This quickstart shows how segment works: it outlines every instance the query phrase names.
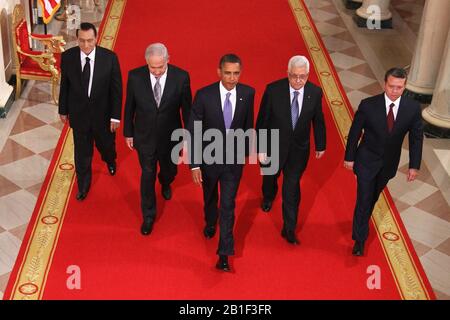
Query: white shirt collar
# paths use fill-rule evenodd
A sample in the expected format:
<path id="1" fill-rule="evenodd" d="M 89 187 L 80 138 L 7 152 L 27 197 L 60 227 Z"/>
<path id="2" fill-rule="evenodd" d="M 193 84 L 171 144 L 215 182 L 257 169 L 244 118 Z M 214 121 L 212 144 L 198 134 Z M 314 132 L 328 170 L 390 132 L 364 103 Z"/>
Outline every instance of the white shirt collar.
<path id="1" fill-rule="evenodd" d="M 401 99 L 401 95 L 396 101 L 391 101 L 386 94 L 384 94 L 386 105 L 385 103 L 386 113 L 387 115 L 389 112 L 391 103 L 394 103 L 393 112 L 394 115 L 394 119 L 396 119 L 398 112 Z"/>
<path id="2" fill-rule="evenodd" d="M 295 89 L 290 85 L 289 84 L 290 90 L 291 95 L 294 95 L 294 91 L 298 91 L 299 92 L 299 96 L 302 96 L 304 92 L 304 86 L 298 90 Z"/>
<path id="3" fill-rule="evenodd" d="M 87 55 L 82 51 L 80 49 L 80 56 L 82 61 L 84 62 L 85 58 L 88 57 L 89 57 L 90 60 L 94 62 L 95 60 L 96 47 L 94 47 L 94 48 L 89 55 Z"/>
<path id="4" fill-rule="evenodd" d="M 388 94 L 384 93 L 385 100 L 386 102 L 386 106 L 389 107 L 392 102 L 393 104 L 394 102 L 395 106 L 394 108 L 398 108 L 400 103 L 401 97 L 401 96 L 395 101 L 390 100 L 387 95 Z"/>
<path id="5" fill-rule="evenodd" d="M 226 89 L 223 85 L 221 81 L 219 83 L 219 87 L 221 96 L 226 96 L 226 95 L 229 91 L 231 94 L 231 96 L 236 96 L 236 87 L 235 87 L 230 91 Z"/>
<path id="6" fill-rule="evenodd" d="M 165 71 L 159 78 L 159 82 L 161 90 L 161 97 L 164 93 L 166 80 L 167 79 L 168 71 L 169 66 L 168 65 Z M 157 80 L 156 81 L 156 77 L 151 73 L 150 74 L 150 79 L 152 88 L 154 88 L 155 85 Z"/>
<path id="7" fill-rule="evenodd" d="M 160 84 L 163 80 L 165 83 L 165 81 L 167 77 L 168 67 L 167 67 L 164 73 L 159 77 L 160 81 Z M 150 78 L 151 76 L 152 83 L 156 83 L 156 78 L 151 72 L 150 74 Z"/>

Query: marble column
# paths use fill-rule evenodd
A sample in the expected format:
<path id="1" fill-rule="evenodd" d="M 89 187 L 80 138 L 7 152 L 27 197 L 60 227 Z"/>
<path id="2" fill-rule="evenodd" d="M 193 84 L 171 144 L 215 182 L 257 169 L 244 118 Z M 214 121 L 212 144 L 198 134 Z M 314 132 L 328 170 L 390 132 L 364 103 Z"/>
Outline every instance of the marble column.
<path id="1" fill-rule="evenodd" d="M 450 1 L 434 0 L 427 0 L 425 4 L 418 36 L 415 51 L 412 60 L 406 88 L 407 94 L 424 103 L 430 103 L 438 75 L 447 36 L 450 26 L 450 21 L 449 17 L 450 11 Z"/>
<path id="2" fill-rule="evenodd" d="M 429 125 L 426 126 L 426 131 L 434 136 L 450 138 L 450 31 L 448 31 L 443 57 L 442 57 L 438 75 L 431 105 L 423 110 L 422 115 Z"/>
<path id="3" fill-rule="evenodd" d="M 390 0 L 362 0 L 362 6 L 356 10 L 354 19 L 358 27 L 363 27 L 369 29 L 379 29 L 392 28 L 392 14 L 389 9 Z"/>

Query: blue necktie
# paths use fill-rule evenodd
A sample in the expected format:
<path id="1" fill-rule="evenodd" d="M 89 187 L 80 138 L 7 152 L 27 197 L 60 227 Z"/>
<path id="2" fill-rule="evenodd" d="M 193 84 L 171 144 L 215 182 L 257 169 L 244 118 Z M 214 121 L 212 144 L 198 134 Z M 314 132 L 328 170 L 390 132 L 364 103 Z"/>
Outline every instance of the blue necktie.
<path id="1" fill-rule="evenodd" d="M 225 99 L 223 112 L 225 127 L 227 130 L 231 127 L 232 119 L 232 105 L 230 100 L 230 96 L 231 94 L 229 91 L 226 95 L 226 99 Z"/>
<path id="2" fill-rule="evenodd" d="M 298 119 L 299 113 L 299 106 L 298 99 L 299 91 L 294 91 L 294 97 L 291 106 L 292 125 L 292 126 L 294 130 Z"/>

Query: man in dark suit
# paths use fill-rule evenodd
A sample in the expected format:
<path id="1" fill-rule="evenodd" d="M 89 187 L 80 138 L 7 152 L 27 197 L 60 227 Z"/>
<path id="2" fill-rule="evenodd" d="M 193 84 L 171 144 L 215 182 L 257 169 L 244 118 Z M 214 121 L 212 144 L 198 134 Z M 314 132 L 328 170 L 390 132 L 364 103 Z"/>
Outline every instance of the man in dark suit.
<path id="1" fill-rule="evenodd" d="M 203 187 L 204 211 L 206 224 L 203 233 L 208 240 L 216 234 L 216 226 L 219 218 L 220 238 L 217 253 L 220 257 L 215 267 L 225 272 L 231 270 L 227 257 L 234 254 L 234 239 L 233 235 L 235 200 L 242 174 L 245 158 L 249 153 L 250 140 L 240 140 L 244 143 L 232 143 L 238 135 L 253 127 L 254 89 L 246 85 L 238 83 L 241 72 L 241 61 L 239 57 L 233 54 L 226 54 L 221 59 L 217 71 L 220 81 L 198 90 L 194 99 L 191 115 L 188 126 L 192 141 L 200 140 L 205 132 L 216 133 L 216 139 L 212 143 L 204 142 L 190 150 L 192 175 L 194 183 Z M 212 151 L 209 160 L 207 152 L 214 142 L 221 150 Z M 220 205 L 218 206 L 219 195 L 217 190 L 220 184 Z M 199 123 L 202 127 L 201 130 L 195 130 Z M 244 151 L 237 150 L 245 144 Z"/>
<path id="2" fill-rule="evenodd" d="M 288 62 L 288 77 L 269 84 L 266 89 L 262 99 L 256 127 L 260 135 L 261 129 L 267 130 L 269 139 L 271 131 L 278 130 L 279 134 L 279 141 L 269 141 L 267 151 L 259 147 L 258 152 L 259 161 L 262 165 L 263 177 L 262 191 L 263 197 L 261 207 L 264 212 L 270 211 L 278 189 L 277 179 L 283 171 L 282 200 L 283 227 L 280 235 L 292 244 L 299 244 L 295 231 L 297 224 L 298 210 L 301 196 L 300 189 L 300 179 L 307 166 L 310 149 L 310 139 L 311 125 L 313 125 L 316 152 L 315 156 L 318 160 L 324 155 L 326 144 L 326 131 L 322 109 L 322 90 L 308 80 L 309 70 L 309 60 L 303 56 L 293 56 Z M 271 173 L 266 174 L 264 169 L 269 159 L 279 156 L 279 167 L 275 174 Z M 274 154 L 269 146 L 278 143 L 279 154 Z"/>
<path id="3" fill-rule="evenodd" d="M 80 29 L 76 31 L 79 45 L 64 52 L 61 59 L 61 82 L 59 100 L 59 116 L 64 123 L 68 120 L 73 130 L 74 144 L 75 164 L 78 187 L 76 199 L 81 201 L 86 198 L 91 184 L 92 171 L 91 167 L 94 141 L 97 148 L 106 164 L 111 175 L 116 174 L 116 163 L 115 132 L 119 126 L 121 117 L 122 93 L 122 80 L 118 58 L 114 52 L 96 45 L 97 33 L 95 26 L 90 23 L 81 23 Z"/>
<path id="4" fill-rule="evenodd" d="M 369 220 L 376 202 L 388 181 L 396 175 L 399 163 L 402 145 L 405 135 L 409 133 L 409 168 L 407 180 L 412 181 L 417 177 L 421 161 L 423 137 L 421 110 L 419 103 L 406 97 L 402 97 L 406 82 L 407 74 L 405 70 L 398 68 L 392 68 L 385 73 L 384 93 L 362 100 L 356 113 L 348 135 L 344 164 L 347 169 L 353 170 L 357 177 L 357 198 L 354 212 L 352 237 L 355 242 L 351 253 L 356 256 L 362 256 L 369 229 Z M 359 143 L 362 134 L 363 138 Z"/>
<path id="5" fill-rule="evenodd" d="M 159 181 L 162 187 L 162 194 L 165 200 L 171 200 L 172 193 L 170 185 L 173 181 L 177 173 L 176 159 L 171 160 L 171 151 L 178 141 L 171 141 L 171 135 L 174 130 L 182 128 L 181 113 L 185 126 L 190 113 L 192 98 L 189 74 L 185 71 L 169 63 L 168 49 L 162 43 L 154 43 L 147 47 L 145 54 L 147 65 L 129 71 L 128 79 L 124 118 L 124 133 L 127 145 L 130 149 L 136 148 L 142 170 L 140 183 L 141 207 L 144 220 L 140 230 L 143 235 L 150 235 L 156 215 L 156 204 L 155 187 L 157 167 L 158 162 L 160 169 L 158 176 Z"/>

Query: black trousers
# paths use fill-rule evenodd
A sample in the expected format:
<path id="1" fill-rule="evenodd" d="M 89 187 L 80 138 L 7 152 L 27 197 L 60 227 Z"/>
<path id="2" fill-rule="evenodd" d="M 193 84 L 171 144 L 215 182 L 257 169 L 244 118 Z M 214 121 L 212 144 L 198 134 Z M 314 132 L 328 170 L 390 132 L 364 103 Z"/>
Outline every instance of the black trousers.
<path id="1" fill-rule="evenodd" d="M 375 205 L 381 193 L 390 179 L 386 177 L 382 169 L 375 177 L 368 179 L 361 176 L 362 175 L 357 176 L 357 198 L 354 213 L 353 224 L 352 239 L 358 241 L 366 241 L 369 230 L 369 220 Z"/>
<path id="2" fill-rule="evenodd" d="M 283 228 L 287 231 L 291 231 L 295 232 L 298 218 L 298 211 L 301 198 L 300 180 L 306 167 L 306 162 L 299 163 L 288 157 L 288 159 L 283 167 L 274 175 L 263 175 L 262 193 L 263 193 L 264 200 L 272 201 L 275 199 L 278 189 L 278 179 L 282 171 L 283 173 L 282 198 Z"/>
<path id="3" fill-rule="evenodd" d="M 221 165 L 223 166 L 203 167 L 202 169 L 204 208 L 205 220 L 207 225 L 214 227 L 219 219 L 220 237 L 217 252 L 218 255 L 235 255 L 233 230 L 235 219 L 235 201 L 241 178 L 243 165 Z M 220 187 L 220 206 L 219 203 L 219 185 Z"/>
<path id="4" fill-rule="evenodd" d="M 158 175 L 158 179 L 161 185 L 170 185 L 173 181 L 177 173 L 177 165 L 172 162 L 170 152 L 159 154 L 156 152 L 148 152 L 138 148 L 138 155 L 141 168 L 140 190 L 141 202 L 141 208 L 144 220 L 149 221 L 154 221 L 156 217 L 156 203 L 155 184 L 156 180 L 157 164 L 159 164 L 160 170 Z"/>
<path id="5" fill-rule="evenodd" d="M 115 133 L 113 133 L 108 130 L 97 130 L 92 128 L 86 132 L 73 129 L 75 166 L 78 186 L 79 191 L 86 192 L 89 190 L 92 178 L 92 162 L 94 143 L 101 156 L 102 160 L 107 163 L 113 163 L 117 157 L 115 143 Z"/>

